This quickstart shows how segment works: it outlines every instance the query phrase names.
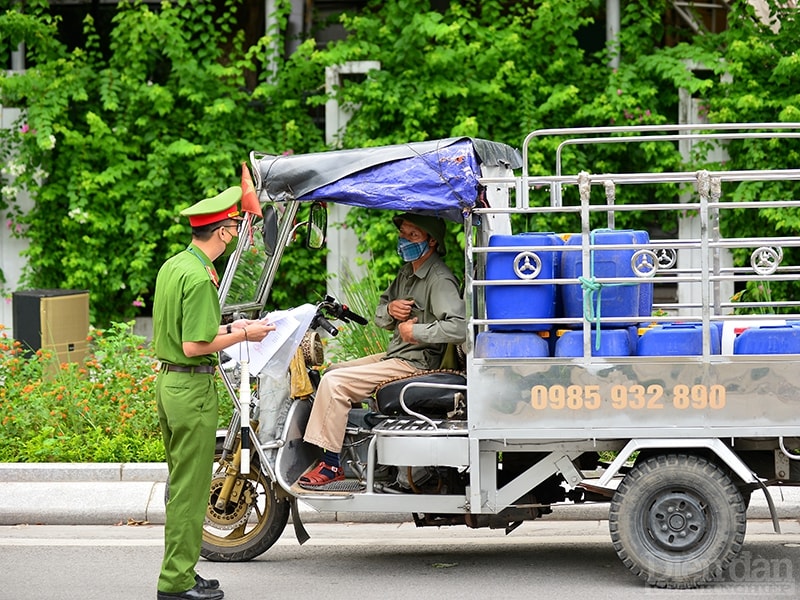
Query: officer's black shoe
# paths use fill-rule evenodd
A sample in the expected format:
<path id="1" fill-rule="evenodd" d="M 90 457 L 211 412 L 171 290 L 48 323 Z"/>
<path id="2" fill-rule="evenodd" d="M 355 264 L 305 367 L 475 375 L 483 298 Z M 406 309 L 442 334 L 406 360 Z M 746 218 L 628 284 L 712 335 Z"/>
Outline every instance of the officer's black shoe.
<path id="1" fill-rule="evenodd" d="M 218 589 L 206 589 L 197 584 L 192 588 L 183 592 L 167 592 L 157 591 L 157 600 L 221 600 L 225 597 L 223 591 Z"/>
<path id="2" fill-rule="evenodd" d="M 196 585 L 202 589 L 215 590 L 219 588 L 219 581 L 216 579 L 205 579 L 195 572 L 195 579 Z"/>

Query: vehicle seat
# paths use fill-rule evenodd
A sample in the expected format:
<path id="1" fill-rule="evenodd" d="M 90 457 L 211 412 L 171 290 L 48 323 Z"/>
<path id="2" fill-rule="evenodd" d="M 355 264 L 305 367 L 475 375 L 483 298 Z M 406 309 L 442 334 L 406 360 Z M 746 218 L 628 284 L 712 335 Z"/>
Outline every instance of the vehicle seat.
<path id="1" fill-rule="evenodd" d="M 466 385 L 466 377 L 463 371 L 448 369 L 441 369 L 433 371 L 422 371 L 406 376 L 385 381 L 378 385 L 370 401 L 372 409 L 381 414 L 393 416 L 410 414 L 403 407 L 400 400 L 401 393 L 409 383 L 434 385 L 415 385 L 407 389 L 403 396 L 403 401 L 408 410 L 432 418 L 445 418 L 466 419 L 466 392 L 462 387 Z"/>

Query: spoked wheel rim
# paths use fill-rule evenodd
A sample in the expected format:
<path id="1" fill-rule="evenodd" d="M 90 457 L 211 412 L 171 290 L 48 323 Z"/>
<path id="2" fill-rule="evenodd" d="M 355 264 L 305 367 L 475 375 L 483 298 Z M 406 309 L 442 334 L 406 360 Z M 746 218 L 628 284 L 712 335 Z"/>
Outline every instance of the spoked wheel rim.
<path id="1" fill-rule="evenodd" d="M 227 470 L 230 464 L 220 462 L 222 452 L 220 444 L 217 451 L 207 507 L 202 540 L 201 555 L 208 560 L 227 562 L 240 562 L 253 559 L 268 550 L 280 537 L 288 521 L 291 504 L 278 496 L 277 491 L 261 470 L 258 459 L 253 459 L 249 475 L 237 474 L 229 495 L 225 490 Z M 217 502 L 222 494 L 226 494 L 229 499 L 226 504 L 217 507 Z"/>
<path id="2" fill-rule="evenodd" d="M 203 539 L 219 546 L 235 547 L 248 540 L 257 537 L 268 521 L 264 518 L 272 507 L 273 495 L 267 492 L 268 482 L 258 470 L 245 478 L 241 475 L 237 482 L 238 501 L 230 501 L 221 510 L 215 506 L 225 478 L 224 472 L 216 474 L 212 481 L 204 528 Z"/>

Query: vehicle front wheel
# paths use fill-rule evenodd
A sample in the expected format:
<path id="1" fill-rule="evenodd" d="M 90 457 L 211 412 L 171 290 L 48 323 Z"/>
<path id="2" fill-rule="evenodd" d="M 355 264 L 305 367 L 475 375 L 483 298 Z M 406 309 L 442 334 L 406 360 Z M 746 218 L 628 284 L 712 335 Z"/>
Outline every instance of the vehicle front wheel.
<path id="1" fill-rule="evenodd" d="M 620 559 L 632 572 L 653 586 L 671 588 L 692 588 L 719 578 L 742 548 L 746 527 L 746 509 L 741 494 L 728 475 L 714 464 L 699 456 L 670 454 L 652 457 L 634 467 L 621 482 L 611 502 L 609 520 L 612 543 Z"/>
<path id="2" fill-rule="evenodd" d="M 226 480 L 227 462 L 221 462 L 222 444 L 218 443 L 214 461 L 214 472 L 211 483 L 202 541 L 201 555 L 208 560 L 220 562 L 241 562 L 250 560 L 266 552 L 280 537 L 287 523 L 290 511 L 289 501 L 278 499 L 273 485 L 264 475 L 259 466 L 257 456 L 252 459 L 249 475 L 237 474 L 228 502 L 220 508 L 216 506 Z"/>

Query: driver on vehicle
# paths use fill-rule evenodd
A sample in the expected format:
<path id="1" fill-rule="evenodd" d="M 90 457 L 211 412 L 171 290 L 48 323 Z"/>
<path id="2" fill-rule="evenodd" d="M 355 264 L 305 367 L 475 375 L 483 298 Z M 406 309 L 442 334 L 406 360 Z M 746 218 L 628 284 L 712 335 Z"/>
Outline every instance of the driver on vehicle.
<path id="1" fill-rule="evenodd" d="M 462 344 L 466 336 L 465 306 L 460 294 L 458 280 L 440 257 L 445 255 L 445 224 L 440 218 L 406 213 L 392 218 L 398 230 L 398 252 L 405 263 L 394 280 L 382 295 L 376 309 L 375 324 L 394 332 L 386 352 L 332 365 L 321 379 L 304 436 L 305 441 L 324 450 L 322 462 L 299 478 L 299 484 L 305 488 L 322 486 L 345 479 L 339 458 L 342 447 L 350 408 L 370 395 L 381 382 L 421 371 L 439 369 L 447 344 Z"/>

